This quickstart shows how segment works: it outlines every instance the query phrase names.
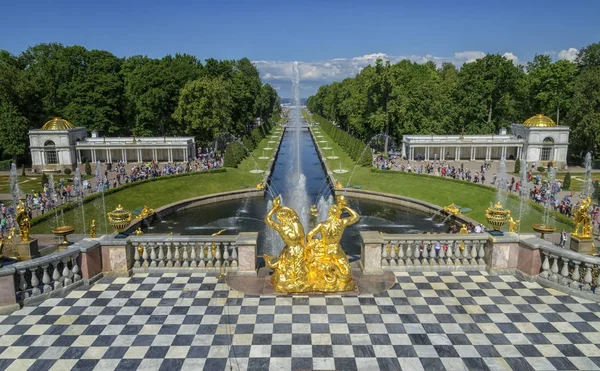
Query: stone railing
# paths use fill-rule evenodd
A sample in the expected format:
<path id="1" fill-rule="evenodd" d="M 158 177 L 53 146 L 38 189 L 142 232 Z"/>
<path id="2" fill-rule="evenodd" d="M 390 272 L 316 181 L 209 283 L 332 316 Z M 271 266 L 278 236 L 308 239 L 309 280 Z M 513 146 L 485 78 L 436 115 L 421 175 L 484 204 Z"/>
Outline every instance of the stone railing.
<path id="1" fill-rule="evenodd" d="M 549 286 L 562 291 L 579 294 L 594 300 L 600 300 L 600 290 L 598 290 L 598 279 L 600 268 L 600 258 L 579 253 L 566 248 L 562 248 L 543 240 L 529 237 L 531 238 L 521 238 L 520 244 L 532 250 L 539 250 L 540 254 L 541 266 L 537 275 L 525 275 L 525 278 L 536 281 L 542 285 Z"/>
<path id="2" fill-rule="evenodd" d="M 88 284 L 101 276 L 100 270 L 88 264 L 94 261 L 98 262 L 100 244 L 96 241 L 90 240 L 84 240 L 73 245 L 67 250 L 42 257 L 12 264 L 0 269 L 0 313 L 13 311 L 23 305 L 38 302 L 50 297 L 58 296 L 83 284 Z"/>
<path id="3" fill-rule="evenodd" d="M 218 271 L 235 271 L 241 274 L 250 274 L 255 273 L 256 265 L 256 251 L 257 233 L 241 233 L 237 235 L 207 236 L 134 236 L 127 238 L 133 249 L 133 272 L 176 271 L 183 269 Z"/>
<path id="4" fill-rule="evenodd" d="M 481 270 L 486 268 L 485 257 L 489 239 L 487 234 L 382 234 L 378 232 L 361 232 L 363 243 L 361 262 L 363 270 L 367 272 L 376 273 L 385 270 L 407 271 L 424 270 L 436 271 L 443 270 Z"/>

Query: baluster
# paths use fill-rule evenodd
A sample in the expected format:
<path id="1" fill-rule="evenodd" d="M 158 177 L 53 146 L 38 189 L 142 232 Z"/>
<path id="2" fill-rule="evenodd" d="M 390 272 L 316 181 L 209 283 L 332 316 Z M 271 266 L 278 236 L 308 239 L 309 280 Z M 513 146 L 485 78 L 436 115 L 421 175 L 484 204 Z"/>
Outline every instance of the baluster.
<path id="1" fill-rule="evenodd" d="M 51 282 L 51 278 L 48 272 L 48 270 L 49 264 L 46 264 L 42 266 L 43 272 L 42 281 L 44 285 L 43 287 L 43 291 L 44 293 L 49 292 L 51 292 L 53 288 L 50 284 Z"/>
<path id="2" fill-rule="evenodd" d="M 66 258 L 62 260 L 63 264 L 62 279 L 64 287 L 65 287 L 69 286 L 72 282 L 71 278 L 71 272 L 68 266 L 68 258 Z"/>
<path id="3" fill-rule="evenodd" d="M 574 289 L 580 289 L 580 272 L 579 267 L 581 263 L 577 261 L 573 261 L 574 268 L 571 276 L 572 280 L 570 287 Z"/>
<path id="4" fill-rule="evenodd" d="M 485 265 L 485 260 L 484 262 L 485 254 L 485 249 L 486 241 L 482 242 L 479 243 L 479 255 L 478 253 L 479 259 L 479 264 L 481 265 Z"/>
<path id="5" fill-rule="evenodd" d="M 221 244 L 219 241 L 217 244 L 216 242 L 215 255 L 215 267 L 220 267 L 222 262 L 221 261 Z"/>
<path id="6" fill-rule="evenodd" d="M 148 261 L 149 257 L 148 252 L 148 248 L 146 244 L 142 245 L 143 249 L 142 257 L 144 261 L 143 262 L 142 266 L 146 268 L 149 266 L 149 262 Z"/>
<path id="7" fill-rule="evenodd" d="M 412 256 L 413 256 L 412 247 L 413 241 L 407 241 L 406 259 L 406 265 L 409 266 L 413 265 Z"/>
<path id="8" fill-rule="evenodd" d="M 549 257 L 547 252 L 543 251 L 544 256 L 544 260 L 542 264 L 542 271 L 540 274 L 540 275 L 542 278 L 549 279 L 550 272 L 550 268 Z"/>
<path id="9" fill-rule="evenodd" d="M 453 255 L 453 251 L 454 241 L 448 241 L 447 245 L 446 260 L 446 265 L 449 266 L 453 266 L 454 264 Z"/>
<path id="10" fill-rule="evenodd" d="M 464 241 L 465 245 L 463 250 L 462 251 L 461 265 L 468 265 L 469 263 L 469 248 L 471 241 Z"/>
<path id="11" fill-rule="evenodd" d="M 176 267 L 181 267 L 181 260 L 180 247 L 180 243 L 178 242 L 174 242 L 173 245 L 175 249 L 174 248 L 173 257 L 173 266 Z"/>
<path id="12" fill-rule="evenodd" d="M 31 273 L 31 288 L 32 286 L 31 296 L 33 297 L 37 296 L 41 294 L 41 291 L 39 287 L 40 282 L 37 276 L 37 267 L 32 267 L 34 268 L 28 268 Z"/>
<path id="13" fill-rule="evenodd" d="M 551 257 L 553 260 L 551 268 L 551 273 L 550 280 L 554 282 L 558 282 L 558 271 L 559 273 L 558 264 L 558 256 L 551 255 Z"/>
<path id="14" fill-rule="evenodd" d="M 381 261 L 381 265 L 384 266 L 389 266 L 388 257 L 388 244 L 386 243 L 385 242 L 382 246 L 382 250 L 381 257 L 382 257 Z"/>
<path id="15" fill-rule="evenodd" d="M 80 272 L 80 268 L 78 266 L 77 261 L 77 257 L 80 255 L 78 254 L 75 255 L 71 257 L 72 264 L 72 268 L 71 270 L 73 283 L 77 282 L 80 280 L 81 280 Z"/>
<path id="16" fill-rule="evenodd" d="M 140 268 L 141 266 L 140 258 L 141 260 L 139 249 L 141 245 L 141 244 L 138 243 L 138 244 L 137 248 L 134 248 L 134 267 L 136 268 Z"/>
<path id="17" fill-rule="evenodd" d="M 238 265 L 238 256 L 235 243 L 231 243 L 231 251 L 232 249 L 231 256 L 231 266 L 233 267 L 237 267 Z"/>
<path id="18" fill-rule="evenodd" d="M 446 256 L 446 253 L 444 249 L 444 245 L 445 243 L 447 247 L 447 241 L 440 241 L 440 247 L 437 262 L 438 265 L 441 266 L 446 263 L 444 260 Z"/>
<path id="19" fill-rule="evenodd" d="M 52 277 L 54 284 L 54 290 L 56 290 L 63 287 L 58 265 L 60 264 L 60 260 L 52 263 L 53 267 L 53 273 Z"/>
<path id="20" fill-rule="evenodd" d="M 201 267 L 205 267 L 206 263 L 205 262 L 205 245 L 204 243 L 200 243 L 200 249 L 199 247 L 200 252 L 199 259 L 199 266 Z"/>
<path id="21" fill-rule="evenodd" d="M 207 258 L 207 267 L 213 267 L 213 248 L 215 248 L 216 247 L 214 241 L 213 243 L 208 245 Z"/>
<path id="22" fill-rule="evenodd" d="M 19 287 L 22 293 L 22 297 L 27 299 L 30 295 L 27 291 L 28 286 L 29 286 L 25 278 L 26 269 L 19 269 Z"/>
<path id="23" fill-rule="evenodd" d="M 224 243 L 223 258 L 224 265 L 225 264 L 229 262 L 230 253 L 229 255 L 229 250 L 231 243 Z"/>
<path id="24" fill-rule="evenodd" d="M 191 248 L 191 252 L 190 257 L 191 261 L 190 266 L 193 267 L 197 267 L 197 256 L 196 252 L 197 248 L 197 244 L 193 243 L 191 243 L 190 248 Z"/>
<path id="25" fill-rule="evenodd" d="M 158 257 L 157 256 L 156 249 L 157 245 L 160 249 L 160 247 L 158 243 L 155 247 L 153 243 L 150 247 L 151 251 L 151 255 L 150 257 L 151 261 L 150 263 L 150 267 L 157 267 L 157 261 Z M 162 251 L 162 248 L 161 249 Z"/>
<path id="26" fill-rule="evenodd" d="M 466 242 L 462 241 L 460 243 L 457 241 L 456 240 L 455 245 L 458 244 L 458 246 L 455 246 L 454 250 L 455 256 L 454 262 L 456 266 L 458 266 L 462 264 L 462 252 L 461 247 L 462 245 L 462 249 L 467 248 L 464 246 Z"/>
<path id="27" fill-rule="evenodd" d="M 478 265 L 477 264 L 477 250 L 476 241 L 473 241 L 471 247 L 471 260 L 470 262 L 472 266 Z"/>
<path id="28" fill-rule="evenodd" d="M 394 266 L 398 266 L 396 250 L 398 243 L 398 241 L 395 241 L 391 243 L 390 252 L 390 265 Z"/>
<path id="29" fill-rule="evenodd" d="M 165 257 L 163 248 L 161 245 L 159 256 L 160 263 L 159 261 L 159 267 L 173 267 L 173 255 L 172 251 L 173 247 L 173 241 L 166 243 L 166 264 L 165 261 Z"/>
<path id="30" fill-rule="evenodd" d="M 399 241 L 398 244 L 398 264 L 399 266 L 403 266 L 405 265 L 404 258 L 405 257 L 404 252 L 404 246 L 403 246 L 406 241 Z"/>
<path id="31" fill-rule="evenodd" d="M 422 265 L 427 267 L 428 265 L 429 267 L 429 261 L 430 251 L 429 251 L 431 247 L 431 241 L 423 241 L 422 260 Z"/>
<path id="32" fill-rule="evenodd" d="M 561 257 L 562 263 L 562 267 L 560 272 L 561 278 L 560 276 L 559 283 L 562 285 L 569 286 L 570 282 L 569 275 L 569 259 L 564 257 Z"/>
<path id="33" fill-rule="evenodd" d="M 586 268 L 586 272 L 584 278 L 584 284 L 582 288 L 582 290 L 587 291 L 591 291 L 592 276 L 592 272 L 593 264 L 588 263 L 584 263 Z"/>
<path id="34" fill-rule="evenodd" d="M 187 243 L 183 242 L 182 245 L 182 251 L 183 249 L 182 256 L 182 267 L 186 268 L 189 267 L 189 259 L 188 248 Z"/>
<path id="35" fill-rule="evenodd" d="M 421 265 L 421 241 L 415 241 L 415 249 L 413 252 L 413 265 L 416 267 Z"/>

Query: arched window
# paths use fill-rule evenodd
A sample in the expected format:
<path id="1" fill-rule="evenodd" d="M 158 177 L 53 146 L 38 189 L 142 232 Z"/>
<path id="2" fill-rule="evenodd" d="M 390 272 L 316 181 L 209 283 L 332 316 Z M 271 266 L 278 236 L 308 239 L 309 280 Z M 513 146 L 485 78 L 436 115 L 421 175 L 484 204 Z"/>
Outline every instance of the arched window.
<path id="1" fill-rule="evenodd" d="M 57 153 L 55 148 L 55 144 L 54 142 L 49 140 L 44 143 L 44 147 L 45 163 L 48 164 L 58 164 L 58 160 Z"/>
<path id="2" fill-rule="evenodd" d="M 541 161 L 550 161 L 551 159 L 551 155 L 553 147 L 554 141 L 555 140 L 551 137 L 547 137 L 543 139 L 543 146 L 541 150 Z"/>

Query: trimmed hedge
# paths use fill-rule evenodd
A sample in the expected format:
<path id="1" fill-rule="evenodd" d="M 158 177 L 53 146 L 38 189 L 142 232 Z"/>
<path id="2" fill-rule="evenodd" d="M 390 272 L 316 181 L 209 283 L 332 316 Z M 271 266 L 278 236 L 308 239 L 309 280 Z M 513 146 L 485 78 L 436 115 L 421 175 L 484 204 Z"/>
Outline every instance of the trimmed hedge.
<path id="1" fill-rule="evenodd" d="M 334 142 L 338 144 L 353 161 L 364 167 L 372 167 L 372 155 L 370 149 L 365 150 L 366 144 L 345 131 L 337 127 L 321 116 L 314 113 L 312 117 L 314 121 L 319 123 L 321 128 L 327 133 Z"/>
<path id="2" fill-rule="evenodd" d="M 437 176 L 435 179 L 477 188 L 488 190 L 494 192 L 498 191 L 496 188 L 478 183 L 471 182 L 445 177 Z M 426 177 L 430 177 L 433 175 L 415 173 L 413 172 L 405 172 L 389 170 L 383 170 L 372 168 L 371 171 L 375 173 L 397 174 L 403 176 Z M 568 217 L 555 211 L 551 211 L 550 214 L 553 219 L 570 226 L 575 227 L 575 221 Z M 544 206 L 538 204 L 528 199 L 529 206 L 538 211 L 544 213 Z M 519 200 L 519 196 L 514 194 L 508 194 L 508 197 L 512 199 Z"/>
<path id="3" fill-rule="evenodd" d="M 236 141 L 228 144 L 225 151 L 224 160 L 224 166 L 226 167 L 237 168 L 238 164 L 247 156 L 247 152 L 243 145 Z"/>
<path id="4" fill-rule="evenodd" d="M 223 168 L 216 169 L 208 170 L 158 177 L 123 184 L 115 188 L 111 188 L 101 193 L 97 192 L 83 198 L 83 203 L 88 203 L 102 196 L 102 193 L 106 196 L 135 186 L 156 181 L 167 180 L 175 178 L 215 173 L 227 172 L 227 169 Z M 61 211 L 65 212 L 80 206 L 75 202 L 71 202 L 66 204 L 65 204 L 32 219 L 30 224 L 33 226 L 51 218 L 57 213 Z"/>
<path id="5" fill-rule="evenodd" d="M 13 161 L 14 160 L 2 160 L 4 161 L 0 161 L 0 171 L 10 171 L 11 169 L 11 165 Z"/>

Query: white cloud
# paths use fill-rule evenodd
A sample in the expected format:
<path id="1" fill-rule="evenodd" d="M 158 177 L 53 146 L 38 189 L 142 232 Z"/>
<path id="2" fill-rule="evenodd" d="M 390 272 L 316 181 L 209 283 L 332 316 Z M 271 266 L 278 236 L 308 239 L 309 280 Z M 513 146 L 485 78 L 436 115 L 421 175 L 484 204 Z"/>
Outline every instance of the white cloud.
<path id="1" fill-rule="evenodd" d="M 503 58 L 504 57 L 507 59 L 512 61 L 513 63 L 513 64 L 517 65 L 519 61 L 517 56 L 511 52 L 507 52 L 503 54 Z"/>
<path id="2" fill-rule="evenodd" d="M 579 50 L 575 48 L 569 48 L 566 50 L 561 50 L 558 54 L 558 58 L 562 60 L 567 60 L 573 62 L 575 61 L 579 52 Z"/>
<path id="3" fill-rule="evenodd" d="M 464 51 L 462 52 L 456 52 L 455 55 L 455 59 L 463 62 L 460 64 L 465 63 L 470 63 L 478 59 L 482 58 L 487 54 L 481 51 Z"/>

